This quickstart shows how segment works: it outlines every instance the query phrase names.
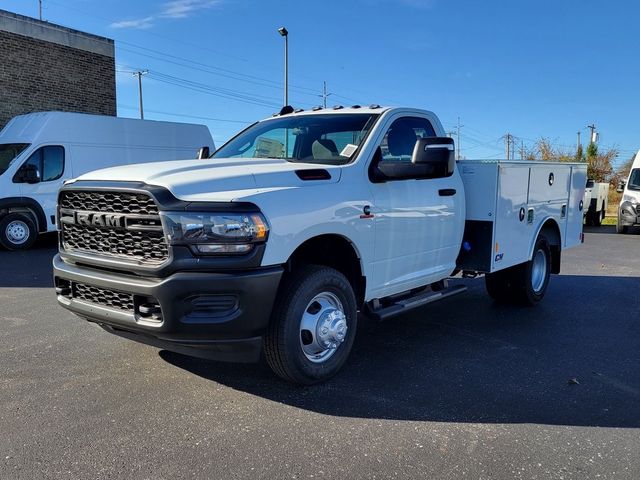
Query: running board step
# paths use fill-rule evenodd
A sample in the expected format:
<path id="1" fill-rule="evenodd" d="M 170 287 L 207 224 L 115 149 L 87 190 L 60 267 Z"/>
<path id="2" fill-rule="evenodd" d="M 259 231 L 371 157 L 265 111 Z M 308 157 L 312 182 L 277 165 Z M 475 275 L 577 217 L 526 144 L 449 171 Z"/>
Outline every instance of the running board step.
<path id="1" fill-rule="evenodd" d="M 456 285 L 439 291 L 428 290 L 430 291 L 420 293 L 412 297 L 405 298 L 387 306 L 369 310 L 369 316 L 380 321 L 385 320 L 392 317 L 440 300 L 462 293 L 468 289 L 463 285 Z"/>

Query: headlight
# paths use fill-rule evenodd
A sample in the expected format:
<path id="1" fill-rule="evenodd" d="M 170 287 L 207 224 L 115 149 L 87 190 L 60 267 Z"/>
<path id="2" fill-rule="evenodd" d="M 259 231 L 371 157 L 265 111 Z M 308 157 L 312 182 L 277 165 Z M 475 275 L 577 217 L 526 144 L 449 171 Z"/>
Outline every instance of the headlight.
<path id="1" fill-rule="evenodd" d="M 260 213 L 211 213 L 189 212 L 161 212 L 169 243 L 173 245 L 189 245 L 195 253 L 216 255 L 243 254 L 252 250 L 254 244 L 266 241 L 269 229 L 266 221 Z"/>
<path id="2" fill-rule="evenodd" d="M 634 203 L 638 203 L 636 197 L 632 195 L 628 195 L 626 194 L 624 195 L 623 196 L 623 201 L 626 201 Z"/>

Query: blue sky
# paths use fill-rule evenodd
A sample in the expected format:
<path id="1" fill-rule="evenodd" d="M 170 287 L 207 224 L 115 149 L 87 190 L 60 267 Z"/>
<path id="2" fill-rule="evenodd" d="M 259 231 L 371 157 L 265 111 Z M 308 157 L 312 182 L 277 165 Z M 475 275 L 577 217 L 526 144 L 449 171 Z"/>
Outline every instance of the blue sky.
<path id="1" fill-rule="evenodd" d="M 248 123 L 277 111 L 282 102 L 283 42 L 276 29 L 284 24 L 289 31 L 291 103 L 304 109 L 321 103 L 322 80 L 328 83 L 329 104 L 392 104 L 425 108 L 436 112 L 450 131 L 461 117 L 461 153 L 469 158 L 497 158 L 505 155 L 502 137 L 508 131 L 529 145 L 542 135 L 567 149 L 574 149 L 579 129 L 585 142 L 588 136 L 586 125 L 595 122 L 601 135 L 600 148 L 615 146 L 621 151 L 619 163 L 640 147 L 640 124 L 635 117 L 640 108 L 637 20 L 640 16 L 640 4 L 631 1 L 559 0 L 524 1 L 426 0 L 259 1 L 255 0 L 43 0 L 45 20 L 116 39 L 118 113 L 122 116 L 137 116 L 137 81 L 129 72 L 147 68 L 151 73 L 143 79 L 146 118 L 207 123 L 218 144 Z M 1 8 L 37 17 L 37 0 L 2 0 Z"/>

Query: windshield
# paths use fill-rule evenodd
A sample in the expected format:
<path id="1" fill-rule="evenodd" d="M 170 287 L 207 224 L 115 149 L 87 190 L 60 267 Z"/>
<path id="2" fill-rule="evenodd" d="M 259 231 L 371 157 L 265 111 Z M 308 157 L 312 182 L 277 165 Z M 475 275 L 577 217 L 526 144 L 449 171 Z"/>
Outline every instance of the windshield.
<path id="1" fill-rule="evenodd" d="M 348 163 L 366 138 L 378 115 L 366 114 L 320 114 L 316 115 L 299 115 L 285 116 L 257 123 L 239 134 L 214 153 L 212 157 L 227 158 L 280 158 L 291 162 L 318 163 L 340 165 Z"/>
<path id="2" fill-rule="evenodd" d="M 631 190 L 640 191 L 640 168 L 635 168 L 631 172 L 627 186 L 628 189 Z"/>
<path id="3" fill-rule="evenodd" d="M 0 176 L 4 173 L 15 159 L 29 144 L 19 144 L 0 144 Z"/>

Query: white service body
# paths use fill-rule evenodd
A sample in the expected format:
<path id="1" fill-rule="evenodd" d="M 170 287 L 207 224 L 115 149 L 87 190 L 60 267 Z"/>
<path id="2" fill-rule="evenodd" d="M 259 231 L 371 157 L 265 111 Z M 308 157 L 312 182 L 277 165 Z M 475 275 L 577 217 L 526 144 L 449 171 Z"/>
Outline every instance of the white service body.
<path id="1" fill-rule="evenodd" d="M 138 164 L 162 160 L 176 160 L 196 158 L 198 150 L 204 146 L 214 148 L 213 140 L 207 127 L 202 125 L 111 117 L 107 116 L 62 112 L 40 112 L 16 116 L 0 132 L 0 146 L 11 144 L 24 144 L 28 145 L 14 158 L 6 160 L 11 162 L 7 169 L 0 174 L 0 216 L 10 212 L 29 212 L 36 222 L 39 232 L 55 231 L 55 208 L 59 188 L 65 181 L 82 175 L 90 171 L 118 165 Z M 15 177 L 20 168 L 44 147 L 58 146 L 63 148 L 63 169 L 53 180 L 34 183 L 19 182 Z M 45 159 L 45 173 L 47 168 Z"/>

